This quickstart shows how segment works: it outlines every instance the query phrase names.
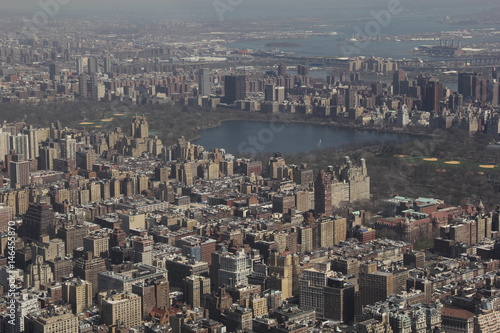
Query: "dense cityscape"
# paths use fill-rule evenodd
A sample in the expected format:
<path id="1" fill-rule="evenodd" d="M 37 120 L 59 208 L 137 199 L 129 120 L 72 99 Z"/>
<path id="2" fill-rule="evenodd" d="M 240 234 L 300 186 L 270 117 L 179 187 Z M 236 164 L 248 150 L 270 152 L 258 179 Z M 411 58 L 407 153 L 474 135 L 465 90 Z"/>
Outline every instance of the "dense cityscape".
<path id="1" fill-rule="evenodd" d="M 375 333 L 500 332 L 500 220 L 500 55 L 498 5 L 487 7 L 487 0 L 473 12 L 434 16 L 395 0 L 365 9 L 368 15 L 339 10 L 333 18 L 285 15 L 272 19 L 263 16 L 233 17 L 234 12 L 243 11 L 248 2 L 215 0 L 211 19 L 132 15 L 63 13 L 70 1 L 52 0 L 26 9 L 30 16 L 1 15 L 0 40 L 0 333 L 119 333 L 330 332 Z M 409 22 L 430 18 L 439 29 L 398 29 L 400 15 Z M 337 132 L 349 137 L 341 144 L 313 134 L 323 131 Z M 336 54 L 308 46 L 329 41 Z M 259 128 L 247 136 L 243 125 L 250 122 Z M 353 140 L 371 132 L 370 140 Z M 225 137 L 221 129 L 233 128 Z M 393 141 L 381 140 L 383 133 Z"/>

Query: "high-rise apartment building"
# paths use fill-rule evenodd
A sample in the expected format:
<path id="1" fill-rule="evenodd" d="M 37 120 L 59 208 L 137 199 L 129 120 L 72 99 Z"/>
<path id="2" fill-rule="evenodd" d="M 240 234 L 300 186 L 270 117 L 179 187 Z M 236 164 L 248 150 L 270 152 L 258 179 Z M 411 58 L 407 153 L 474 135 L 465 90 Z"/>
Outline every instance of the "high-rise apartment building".
<path id="1" fill-rule="evenodd" d="M 315 208 L 316 213 L 322 215 L 331 216 L 333 211 L 332 200 L 332 189 L 331 178 L 324 170 L 320 170 L 317 175 L 316 180 L 314 184 Z"/>
<path id="2" fill-rule="evenodd" d="M 141 296 L 131 293 L 104 292 L 99 294 L 101 297 L 101 317 L 105 325 L 123 324 L 124 326 L 129 328 L 138 326 L 142 323 Z"/>
<path id="3" fill-rule="evenodd" d="M 225 102 L 228 104 L 234 104 L 238 100 L 242 100 L 246 99 L 246 76 L 242 75 L 227 75 L 224 80 L 225 84 Z"/>
<path id="4" fill-rule="evenodd" d="M 333 180 L 331 195 L 332 193 L 332 198 L 331 202 L 334 207 L 338 207 L 343 202 L 353 202 L 366 200 L 370 198 L 370 178 L 368 175 L 365 159 L 360 159 L 361 165 L 355 166 L 352 162 L 349 157 L 346 157 L 344 164 L 339 167 L 335 172 L 338 176 L 332 175 Z"/>
<path id="5" fill-rule="evenodd" d="M 95 73 L 98 73 L 98 61 L 97 57 L 89 57 L 88 60 L 88 67 L 87 72 L 90 76 L 91 75 Z"/>
<path id="6" fill-rule="evenodd" d="M 78 80 L 79 96 L 82 98 L 87 98 L 88 96 L 88 75 L 85 73 L 81 73 L 78 78 Z"/>
<path id="7" fill-rule="evenodd" d="M 88 236 L 83 238 L 83 243 L 84 251 L 92 253 L 93 257 L 98 257 L 107 258 L 109 249 L 109 237 L 106 235 L 94 235 Z"/>
<path id="8" fill-rule="evenodd" d="M 107 57 L 104 57 L 104 72 L 105 74 L 109 74 L 112 73 L 112 65 L 111 58 L 109 56 L 105 56 Z"/>
<path id="9" fill-rule="evenodd" d="M 299 296 L 299 279 L 300 267 L 298 255 L 292 252 L 288 252 L 278 253 L 277 251 L 273 251 L 270 255 L 268 267 L 268 277 L 266 280 L 266 289 L 281 290 L 283 299 Z"/>
<path id="10" fill-rule="evenodd" d="M 393 84 L 393 94 L 396 95 L 400 95 L 407 94 L 407 84 L 408 80 L 406 72 L 405 72 L 401 70 L 398 70 L 394 72 L 392 86 Z M 405 90 L 406 87 L 406 92 Z"/>
<path id="11" fill-rule="evenodd" d="M 203 296 L 210 293 L 210 287 L 211 283 L 210 278 L 196 275 L 192 275 L 184 278 L 184 298 L 186 303 L 192 306 L 192 308 L 198 308 L 204 306 L 203 301 Z"/>
<path id="12" fill-rule="evenodd" d="M 9 221 L 12 221 L 14 216 L 14 211 L 13 207 L 3 204 L 5 203 L 0 203 L 0 233 L 6 233 L 8 229 L 8 225 Z"/>
<path id="13" fill-rule="evenodd" d="M 440 112 L 441 110 L 440 104 L 443 97 L 443 86 L 441 82 L 435 81 L 429 81 L 423 89 L 423 105 L 422 109 L 425 111 L 434 112 Z"/>
<path id="14" fill-rule="evenodd" d="M 10 145 L 9 133 L 5 132 L 2 132 L 0 128 L 0 161 L 5 161 L 5 158 L 8 153 L 9 155 Z"/>
<path id="15" fill-rule="evenodd" d="M 52 64 L 49 64 L 49 78 L 50 80 L 54 80 L 57 78 L 55 77 L 59 75 L 59 68 L 58 64 L 54 63 L 50 63 Z"/>
<path id="16" fill-rule="evenodd" d="M 359 305 L 364 306 L 385 300 L 389 295 L 398 293 L 406 290 L 406 281 L 408 277 L 408 271 L 405 269 L 377 270 L 377 263 L 370 263 L 361 266 L 359 277 L 359 292 L 361 297 Z"/>
<path id="17" fill-rule="evenodd" d="M 243 284 L 248 284 L 248 275 L 250 275 L 252 271 L 252 262 L 251 258 L 248 258 L 244 251 L 239 251 L 235 254 L 229 253 L 224 254 L 219 258 L 219 262 L 220 268 L 218 274 L 218 286 L 231 286 Z"/>
<path id="18" fill-rule="evenodd" d="M 355 307 L 354 300 L 355 302 L 355 290 L 354 285 L 346 282 L 344 278 L 328 277 L 324 289 L 324 316 L 325 318 L 346 323 L 350 323 L 354 321 Z"/>
<path id="19" fill-rule="evenodd" d="M 79 278 L 75 278 L 70 280 L 63 282 L 62 287 L 62 291 L 63 301 L 70 304 L 74 313 L 77 314 L 81 313 L 88 307 L 92 306 L 92 285 L 88 281 L 82 280 Z"/>
<path id="20" fill-rule="evenodd" d="M 38 297 L 27 292 L 23 291 L 17 296 L 15 300 L 16 312 L 15 327 L 10 326 L 13 330 L 6 332 L 11 333 L 17 333 L 25 331 L 25 317 L 32 313 L 40 310 L 38 302 Z"/>
<path id="21" fill-rule="evenodd" d="M 67 136 L 67 137 L 61 140 L 60 149 L 61 147 L 61 156 L 62 158 L 71 160 L 76 161 L 76 139 L 74 139 L 69 136 Z"/>
<path id="22" fill-rule="evenodd" d="M 154 277 L 146 280 L 135 283 L 132 286 L 132 292 L 142 297 L 142 302 L 143 316 L 146 317 L 154 307 L 161 308 L 168 308 L 170 305 L 170 298 L 169 294 L 170 290 L 168 279 L 165 277 Z"/>
<path id="23" fill-rule="evenodd" d="M 198 73 L 198 83 L 199 91 L 198 95 L 201 96 L 210 96 L 211 92 L 210 75 L 210 70 L 208 69 L 200 69 Z"/>
<path id="24" fill-rule="evenodd" d="M 12 188 L 16 188 L 26 186 L 31 183 L 29 172 L 30 174 L 30 161 L 25 161 L 17 162 L 11 161 L 9 169 L 10 173 L 10 182 Z"/>
<path id="25" fill-rule="evenodd" d="M 24 156 L 23 160 L 28 160 L 30 156 L 29 141 L 28 135 L 18 133 L 18 134 L 10 136 L 10 149 L 15 151 L 16 154 Z"/>
<path id="26" fill-rule="evenodd" d="M 285 64 L 281 63 L 278 66 L 278 76 L 286 76 L 287 74 L 287 66 Z"/>
<path id="27" fill-rule="evenodd" d="M 309 76 L 310 71 L 309 67 L 302 65 L 298 65 L 297 68 L 297 75 Z"/>
<path id="28" fill-rule="evenodd" d="M 26 128 L 22 129 L 21 133 L 28 136 L 28 155 L 24 157 L 28 160 L 32 160 L 38 158 L 39 154 L 39 148 L 38 144 L 40 139 L 39 136 L 39 130 L 34 128 L 31 124 Z"/>
<path id="29" fill-rule="evenodd" d="M 274 84 L 269 84 L 265 86 L 265 91 L 264 89 L 265 95 L 265 101 L 276 101 L 276 88 Z"/>
<path id="30" fill-rule="evenodd" d="M 464 99 L 471 98 L 477 99 L 482 102 L 486 102 L 488 95 L 488 91 L 487 87 L 488 83 L 481 73 L 471 73 L 463 72 L 458 74 L 458 93 L 462 95 Z"/>
<path id="31" fill-rule="evenodd" d="M 91 283 L 92 287 L 92 296 L 94 297 L 98 290 L 98 273 L 101 272 L 106 271 L 106 265 L 104 259 L 97 257 L 93 257 L 92 253 L 86 253 L 85 255 L 77 259 L 75 263 L 73 272 L 75 276 L 87 281 Z"/>
<path id="32" fill-rule="evenodd" d="M 193 258 L 199 261 L 207 262 L 210 266 L 212 262 L 212 253 L 216 251 L 216 245 L 217 241 L 213 239 L 208 237 L 194 236 L 187 236 L 189 237 L 184 237 L 176 241 L 176 246 L 181 248 L 183 254 L 187 257 Z"/>
<path id="33" fill-rule="evenodd" d="M 135 138 L 147 138 L 149 135 L 149 128 L 148 123 L 145 117 L 146 116 L 134 116 L 131 125 L 131 136 Z"/>
<path id="34" fill-rule="evenodd" d="M 76 70 L 76 74 L 79 75 L 83 74 L 83 61 L 82 57 L 77 57 L 75 61 Z"/>
<path id="35" fill-rule="evenodd" d="M 134 261 L 137 263 L 142 263 L 148 265 L 152 265 L 152 259 L 153 243 L 154 243 L 152 239 L 138 237 L 133 239 L 132 243 L 132 247 L 134 252 Z"/>
<path id="36" fill-rule="evenodd" d="M 73 253 L 73 250 L 80 247 L 83 247 L 84 243 L 84 239 L 89 233 L 89 228 L 85 226 L 81 225 L 76 225 L 72 226 L 66 226 L 58 230 L 58 237 L 62 239 L 65 243 L 66 254 L 68 255 Z"/>
<path id="37" fill-rule="evenodd" d="M 302 275 L 300 279 L 300 302 L 301 306 L 309 308 L 315 309 L 318 317 L 320 318 L 324 318 L 325 305 L 324 288 L 326 285 L 327 277 L 334 275 L 334 273 L 330 271 L 324 270 L 320 270 L 315 268 L 311 268 L 303 271 Z"/>
<path id="38" fill-rule="evenodd" d="M 51 230 L 50 229 L 55 223 L 55 214 L 51 205 L 46 203 L 30 203 L 27 211 L 23 217 L 23 223 L 20 229 L 20 235 L 25 238 L 31 240 L 39 241 L 50 234 Z"/>

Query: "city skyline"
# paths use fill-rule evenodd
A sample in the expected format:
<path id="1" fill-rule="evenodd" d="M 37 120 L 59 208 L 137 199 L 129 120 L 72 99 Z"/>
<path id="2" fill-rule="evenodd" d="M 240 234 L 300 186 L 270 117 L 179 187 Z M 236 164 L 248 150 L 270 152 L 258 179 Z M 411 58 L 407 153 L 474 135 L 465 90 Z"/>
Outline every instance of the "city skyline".
<path id="1" fill-rule="evenodd" d="M 498 1 L 434 0 L 270 0 L 142 0 L 47 0 L 12 3 L 0 0 L 0 333 L 127 333 L 268 333 L 479 333 L 500 331 L 500 29 Z"/>

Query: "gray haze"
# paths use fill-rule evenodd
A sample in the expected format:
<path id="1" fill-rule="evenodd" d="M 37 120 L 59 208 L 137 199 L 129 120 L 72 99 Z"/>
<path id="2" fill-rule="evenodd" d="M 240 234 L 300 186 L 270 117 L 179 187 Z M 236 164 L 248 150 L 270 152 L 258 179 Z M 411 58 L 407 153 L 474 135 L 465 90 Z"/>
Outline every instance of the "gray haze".
<path id="1" fill-rule="evenodd" d="M 196 18 L 209 20 L 216 19 L 217 15 L 214 6 L 214 1 L 227 2 L 229 0 L 64 0 L 70 2 L 66 5 L 61 5 L 60 11 L 61 15 L 111 15 L 115 14 L 140 17 L 147 16 L 160 16 L 174 18 Z M 305 1 L 289 0 L 242 0 L 241 4 L 235 7 L 233 11 L 227 13 L 226 17 L 231 19 L 261 17 L 337 16 L 341 16 L 344 11 L 350 16 L 358 14 L 361 18 L 373 9 L 377 11 L 386 7 L 389 0 L 309 0 Z M 435 16 L 458 15 L 470 8 L 471 13 L 481 11 L 493 7 L 500 6 L 497 0 L 411 0 L 400 0 L 403 7 L 424 16 Z M 13 2 L 9 0 L 0 0 L 0 16 L 12 16 L 17 15 L 30 16 L 42 9 L 38 1 L 32 0 Z M 56 0 L 41 0 L 41 2 L 51 2 Z"/>

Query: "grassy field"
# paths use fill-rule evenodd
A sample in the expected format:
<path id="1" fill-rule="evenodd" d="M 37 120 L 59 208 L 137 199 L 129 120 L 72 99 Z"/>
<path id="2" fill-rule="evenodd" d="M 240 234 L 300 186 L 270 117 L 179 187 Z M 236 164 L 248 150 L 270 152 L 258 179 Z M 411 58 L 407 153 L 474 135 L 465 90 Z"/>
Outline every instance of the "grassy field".
<path id="1" fill-rule="evenodd" d="M 410 164 L 415 166 L 422 165 L 429 165 L 434 166 L 437 168 L 445 168 L 456 167 L 464 168 L 474 171 L 480 172 L 489 171 L 500 171 L 500 166 L 486 163 L 476 162 L 473 161 L 460 159 L 458 160 L 431 158 L 433 157 L 410 157 L 403 155 L 397 155 L 393 157 L 400 158 L 406 162 Z"/>

